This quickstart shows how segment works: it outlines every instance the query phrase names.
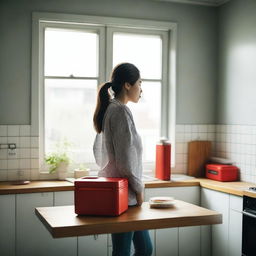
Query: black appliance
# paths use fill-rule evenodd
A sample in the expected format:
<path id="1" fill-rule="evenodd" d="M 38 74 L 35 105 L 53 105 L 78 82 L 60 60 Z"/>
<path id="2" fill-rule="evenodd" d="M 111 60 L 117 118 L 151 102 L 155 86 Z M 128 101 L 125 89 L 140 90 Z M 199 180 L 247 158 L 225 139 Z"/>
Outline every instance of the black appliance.
<path id="1" fill-rule="evenodd" d="M 256 234 L 256 198 L 252 197 L 244 196 L 243 199 L 243 223 L 242 244 L 242 256 L 255 256 L 256 254 L 256 240 L 255 242 Z M 248 189 L 256 193 L 256 187 L 252 187 Z"/>

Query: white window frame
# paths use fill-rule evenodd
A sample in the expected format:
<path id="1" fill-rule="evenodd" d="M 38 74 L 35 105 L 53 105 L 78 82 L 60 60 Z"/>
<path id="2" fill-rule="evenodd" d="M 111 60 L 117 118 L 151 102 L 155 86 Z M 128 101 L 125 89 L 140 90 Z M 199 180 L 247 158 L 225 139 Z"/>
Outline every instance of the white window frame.
<path id="1" fill-rule="evenodd" d="M 163 46 L 168 52 L 163 51 L 162 76 L 162 83 L 161 130 L 162 135 L 168 137 L 172 143 L 172 168 L 175 164 L 175 135 L 176 113 L 176 66 L 177 44 L 177 23 L 134 19 L 128 19 L 109 17 L 64 14 L 34 12 L 32 15 L 32 65 L 31 80 L 32 84 L 31 89 L 31 136 L 39 136 L 39 167 L 43 169 L 44 151 L 43 137 L 44 131 L 43 125 L 44 117 L 43 108 L 44 82 L 44 54 L 42 41 L 44 43 L 44 28 L 49 26 L 64 28 L 81 29 L 85 28 L 91 30 L 93 25 L 93 30 L 99 31 L 99 49 L 100 53 L 99 70 L 99 77 L 98 82 L 100 84 L 107 80 L 106 74 L 110 74 L 112 67 L 112 51 L 108 48 L 104 56 L 104 48 L 112 39 L 111 33 L 122 31 L 136 33 L 136 30 L 146 34 L 159 34 L 163 37 L 169 36 L 162 42 L 169 44 Z M 151 165 L 149 166 L 144 166 L 144 168 L 155 168 Z M 97 166 L 91 166 L 92 169 Z M 104 38 L 109 42 L 107 43 Z"/>

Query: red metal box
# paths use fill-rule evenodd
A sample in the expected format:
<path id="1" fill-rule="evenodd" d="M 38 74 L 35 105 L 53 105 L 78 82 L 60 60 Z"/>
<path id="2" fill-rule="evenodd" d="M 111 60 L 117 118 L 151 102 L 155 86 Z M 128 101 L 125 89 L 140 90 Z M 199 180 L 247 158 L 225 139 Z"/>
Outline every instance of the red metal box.
<path id="1" fill-rule="evenodd" d="M 206 166 L 206 177 L 210 179 L 221 181 L 234 181 L 238 180 L 238 168 L 235 166 L 231 165 L 213 164 L 209 164 L 207 165 Z"/>
<path id="2" fill-rule="evenodd" d="M 117 216 L 119 215 L 128 209 L 128 180 L 123 178 L 115 178 L 93 177 L 84 177 L 75 181 L 75 213 L 81 215 L 96 215 Z"/>

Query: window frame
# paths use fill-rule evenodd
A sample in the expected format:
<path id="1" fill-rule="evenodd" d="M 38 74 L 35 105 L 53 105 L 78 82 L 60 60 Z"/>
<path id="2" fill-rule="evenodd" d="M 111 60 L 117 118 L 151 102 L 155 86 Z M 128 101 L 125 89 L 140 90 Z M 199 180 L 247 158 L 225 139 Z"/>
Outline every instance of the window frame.
<path id="1" fill-rule="evenodd" d="M 147 34 L 158 34 L 162 36 L 163 40 L 162 77 L 161 104 L 161 125 L 160 129 L 162 134 L 170 139 L 172 144 L 172 168 L 175 164 L 175 134 L 176 112 L 176 66 L 177 44 L 177 23 L 146 20 L 95 16 L 64 14 L 34 12 L 32 15 L 32 49 L 31 96 L 31 136 L 39 136 L 39 165 L 40 171 L 45 169 L 44 160 L 44 106 L 44 58 L 44 31 L 45 27 L 66 28 L 99 31 L 99 57 L 98 70 L 99 68 L 98 81 L 99 85 L 108 79 L 108 75 L 112 69 L 112 58 L 113 54 L 110 42 L 112 41 L 114 32 L 130 32 L 134 34 L 140 32 Z M 153 170 L 152 163 L 147 166 L 144 165 L 144 168 Z M 92 170 L 97 166 L 93 163 Z"/>

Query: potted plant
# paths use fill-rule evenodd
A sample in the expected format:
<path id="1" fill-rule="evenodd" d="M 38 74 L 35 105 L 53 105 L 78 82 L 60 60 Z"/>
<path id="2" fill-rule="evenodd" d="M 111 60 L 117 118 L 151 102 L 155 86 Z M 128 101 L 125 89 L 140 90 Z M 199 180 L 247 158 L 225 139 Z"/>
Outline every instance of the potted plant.
<path id="1" fill-rule="evenodd" d="M 68 169 L 68 166 L 70 162 L 70 160 L 66 153 L 60 152 L 61 153 L 55 152 L 49 154 L 45 157 L 45 161 L 49 166 L 49 173 L 52 173 L 57 172 L 60 180 L 64 180 L 66 178 Z"/>

